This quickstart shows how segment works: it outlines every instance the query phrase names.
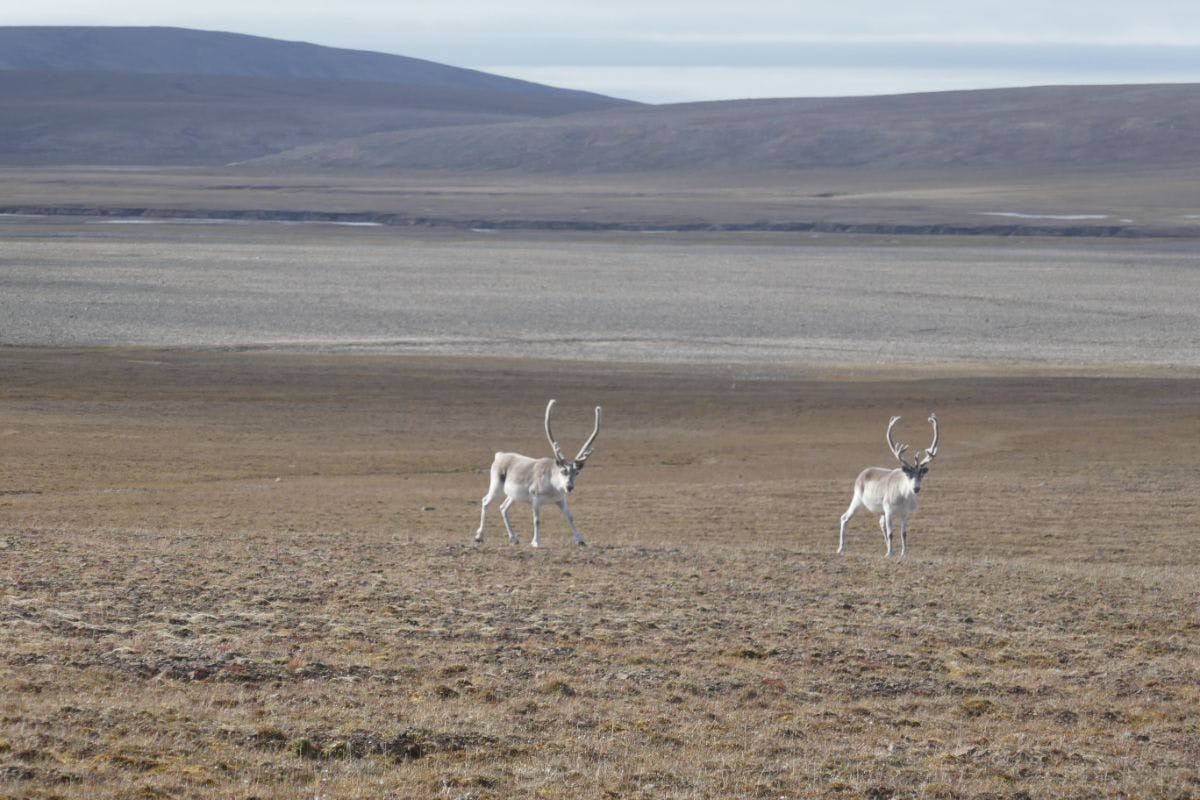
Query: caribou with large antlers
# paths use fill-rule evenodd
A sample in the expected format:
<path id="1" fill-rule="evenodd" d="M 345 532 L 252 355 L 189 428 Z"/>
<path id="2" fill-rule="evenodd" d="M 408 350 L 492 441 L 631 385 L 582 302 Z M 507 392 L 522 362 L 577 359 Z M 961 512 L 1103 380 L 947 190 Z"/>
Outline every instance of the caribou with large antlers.
<path id="1" fill-rule="evenodd" d="M 921 491 L 922 480 L 928 471 L 928 464 L 938 453 L 938 419 L 932 412 L 928 419 L 933 428 L 933 441 L 929 447 L 909 462 L 903 455 L 908 445 L 894 443 L 891 431 L 901 418 L 897 416 L 892 417 L 887 427 L 886 436 L 889 449 L 902 466 L 894 469 L 875 467 L 864 469 L 856 478 L 851 504 L 841 518 L 838 553 L 843 553 L 845 530 L 848 522 L 859 509 L 865 507 L 872 513 L 880 515 L 880 527 L 884 534 L 888 558 L 892 556 L 892 535 L 895 520 L 899 520 L 901 539 L 901 556 L 905 556 L 908 518 L 918 507 L 916 495 Z"/>
<path id="2" fill-rule="evenodd" d="M 590 436 L 572 461 L 566 458 L 551 429 L 551 413 L 556 401 L 551 398 L 545 410 L 545 431 L 554 453 L 554 458 L 532 458 L 515 453 L 497 452 L 490 469 L 490 484 L 487 494 L 483 497 L 480 524 L 475 536 L 475 541 L 482 541 L 487 508 L 502 487 L 506 497 L 499 509 L 512 545 L 520 542 L 512 527 L 508 513 L 510 506 L 517 501 L 531 503 L 533 515 L 533 547 L 539 547 L 540 515 L 542 503 L 551 502 L 558 506 L 569 524 L 576 545 L 586 545 L 576 526 L 567 503 L 567 495 L 573 491 L 576 478 L 591 454 L 601 421 L 601 406 L 595 408 L 595 426 Z"/>

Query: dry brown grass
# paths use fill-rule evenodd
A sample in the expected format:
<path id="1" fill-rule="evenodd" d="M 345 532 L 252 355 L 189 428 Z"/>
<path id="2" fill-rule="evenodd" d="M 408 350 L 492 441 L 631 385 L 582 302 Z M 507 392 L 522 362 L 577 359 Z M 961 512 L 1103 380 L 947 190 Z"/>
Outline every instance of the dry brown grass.
<path id="1" fill-rule="evenodd" d="M 1195 472 L 1197 376 L 1112 376 L 925 370 L 919 381 L 880 371 L 764 372 L 662 368 L 224 353 L 0 350 L 0 797 L 550 797 L 1200 797 L 1200 635 L 1195 538 L 1200 526 L 1200 479 Z M 590 548 L 572 549 L 563 521 L 549 517 L 542 551 L 507 546 L 497 514 L 482 548 L 470 543 L 493 449 L 543 450 L 539 413 L 549 393 L 559 397 L 564 445 L 587 431 L 591 404 L 604 403 L 607 423 L 572 505 Z M 943 419 L 943 446 L 912 528 L 908 560 L 887 562 L 874 521 L 856 517 L 845 557 L 835 557 L 837 520 L 858 467 L 884 462 L 883 425 L 890 413 L 905 413 L 911 439 L 927 433 L 917 422 L 930 407 Z M 513 516 L 528 542 L 528 511 Z"/>

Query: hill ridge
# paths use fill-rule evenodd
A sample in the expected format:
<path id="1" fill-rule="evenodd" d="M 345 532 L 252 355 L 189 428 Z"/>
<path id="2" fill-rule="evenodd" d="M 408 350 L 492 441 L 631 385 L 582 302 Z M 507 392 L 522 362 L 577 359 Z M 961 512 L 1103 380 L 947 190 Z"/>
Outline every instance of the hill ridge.
<path id="1" fill-rule="evenodd" d="M 0 70 L 46 70 L 60 72 L 98 71 L 119 73 L 213 75 L 344 80 L 482 89 L 504 92 L 566 94 L 615 103 L 628 102 L 576 90 L 559 88 L 407 56 L 344 48 L 237 33 L 157 26 L 140 27 L 126 26 L 0 26 Z"/>
<path id="2" fill-rule="evenodd" d="M 1200 160 L 1200 138 L 1191 133 L 1200 127 L 1200 83 L 1101 86 L 1057 86 L 864 97 L 744 100 L 602 109 L 565 116 L 465 126 L 452 130 L 385 131 L 341 141 L 319 143 L 257 160 L 260 165 L 352 169 L 429 169 L 597 173 L 629 171 L 866 169 L 877 168 L 1001 167 L 1020 172 L 1055 167 L 1104 167 L 1116 164 L 1193 164 Z"/>
<path id="3" fill-rule="evenodd" d="M 171 28 L 0 27 L 0 103 L 6 119 L 0 129 L 0 165 L 75 164 L 161 166 L 212 165 L 243 161 L 305 145 L 342 140 L 366 134 L 426 127 L 448 127 L 564 114 L 628 104 L 594 94 L 540 85 L 402 56 L 348 50 L 248 36 Z"/>
<path id="4" fill-rule="evenodd" d="M 171 28 L 8 28 L 0 28 L 0 97 L 7 123 L 0 127 L 0 165 L 77 164 L 163 166 L 251 165 L 286 170 L 513 172 L 560 174 L 735 172 L 761 175 L 819 169 L 866 171 L 971 169 L 1041 177 L 1048 169 L 1111 172 L 1114 166 L 1168 168 L 1200 164 L 1200 84 L 1054 86 L 836 98 L 779 98 L 650 106 L 519 81 L 409 58 L 249 36 Z M 170 67 L 183 73 L 144 71 Z"/>

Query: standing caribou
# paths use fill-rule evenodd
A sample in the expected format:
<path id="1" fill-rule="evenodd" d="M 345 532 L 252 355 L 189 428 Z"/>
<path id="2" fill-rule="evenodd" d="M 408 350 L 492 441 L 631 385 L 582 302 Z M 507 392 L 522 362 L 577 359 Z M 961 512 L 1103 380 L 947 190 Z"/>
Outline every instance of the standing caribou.
<path id="1" fill-rule="evenodd" d="M 892 556 L 892 534 L 895 520 L 899 519 L 901 539 L 901 558 L 906 554 L 906 545 L 908 517 L 918 508 L 917 495 L 920 491 L 923 477 L 927 474 L 929 462 L 937 455 L 938 441 L 938 420 L 932 412 L 928 419 L 934 429 L 932 445 L 910 462 L 902 456 L 908 445 L 895 443 L 892 438 L 892 428 L 901 420 L 899 416 L 892 417 L 887 427 L 886 436 L 889 449 L 902 466 L 894 469 L 873 467 L 863 470 L 855 480 L 852 500 L 848 509 L 841 517 L 838 552 L 843 553 L 846 525 L 859 508 L 866 507 L 870 512 L 880 515 L 880 526 L 885 538 L 887 558 Z"/>
<path id="2" fill-rule="evenodd" d="M 506 497 L 499 509 L 512 545 L 520 542 L 511 525 L 508 510 L 515 500 L 532 504 L 533 522 L 533 536 L 530 546 L 539 547 L 540 515 L 542 503 L 552 502 L 560 508 L 570 527 L 576 544 L 582 547 L 585 543 L 576 527 L 567 502 L 567 496 L 574 488 L 575 480 L 590 455 L 600 426 L 601 406 L 595 408 L 595 427 L 574 460 L 567 460 L 551 429 L 551 413 L 556 401 L 550 399 L 545 412 L 545 431 L 554 453 L 554 458 L 532 458 L 515 453 L 497 452 L 490 469 L 490 484 L 487 494 L 483 497 L 480 524 L 475 536 L 476 543 L 482 541 L 487 508 L 502 487 Z"/>

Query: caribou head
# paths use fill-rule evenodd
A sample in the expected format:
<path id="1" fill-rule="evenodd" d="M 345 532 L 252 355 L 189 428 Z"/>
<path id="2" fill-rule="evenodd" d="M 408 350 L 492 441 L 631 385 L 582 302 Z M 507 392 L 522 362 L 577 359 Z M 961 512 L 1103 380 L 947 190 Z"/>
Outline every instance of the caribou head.
<path id="1" fill-rule="evenodd" d="M 897 416 L 892 417 L 887 428 L 886 437 L 889 448 L 894 456 L 901 464 L 900 468 L 910 481 L 913 494 L 920 493 L 922 479 L 928 472 L 928 465 L 937 454 L 938 440 L 938 422 L 936 414 L 931 413 L 928 419 L 933 428 L 933 439 L 931 445 L 922 452 L 918 452 L 916 457 L 911 461 L 905 458 L 903 454 L 909 447 L 905 444 L 897 444 L 892 437 L 892 429 L 900 421 L 901 417 Z"/>

